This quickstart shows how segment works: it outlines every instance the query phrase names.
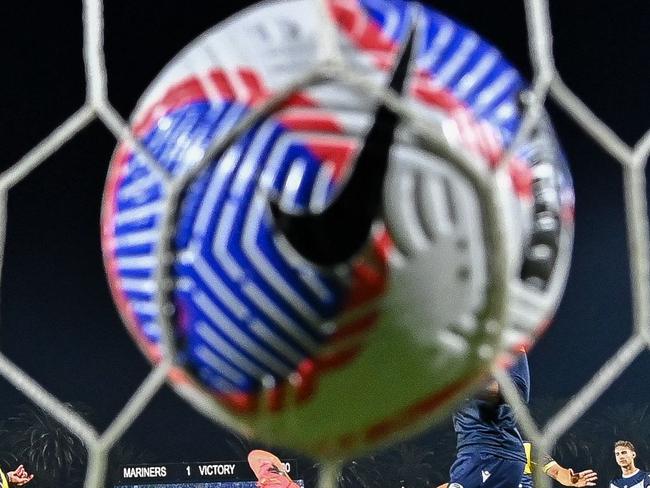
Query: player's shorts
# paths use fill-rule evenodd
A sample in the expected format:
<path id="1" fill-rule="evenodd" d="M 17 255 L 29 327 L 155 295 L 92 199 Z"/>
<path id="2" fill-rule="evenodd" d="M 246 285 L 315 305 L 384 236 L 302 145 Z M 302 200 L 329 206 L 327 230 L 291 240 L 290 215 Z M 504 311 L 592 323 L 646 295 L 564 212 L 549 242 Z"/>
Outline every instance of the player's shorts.
<path id="1" fill-rule="evenodd" d="M 492 455 L 477 452 L 473 453 L 460 454 L 450 469 L 450 483 L 449 488 L 518 488 L 521 480 L 525 465 L 524 461 L 506 459 Z"/>
<path id="2" fill-rule="evenodd" d="M 523 474 L 519 485 L 519 488 L 533 488 L 533 476 L 529 474 Z"/>

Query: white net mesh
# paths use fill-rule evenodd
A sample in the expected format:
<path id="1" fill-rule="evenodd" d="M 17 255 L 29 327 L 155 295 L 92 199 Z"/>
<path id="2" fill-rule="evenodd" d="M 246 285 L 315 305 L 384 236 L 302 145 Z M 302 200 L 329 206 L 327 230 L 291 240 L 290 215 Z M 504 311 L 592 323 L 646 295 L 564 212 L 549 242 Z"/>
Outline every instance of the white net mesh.
<path id="1" fill-rule="evenodd" d="M 531 65 L 533 70 L 532 96 L 518 139 L 525 137 L 533 126 L 541 107 L 549 96 L 604 150 L 620 163 L 623 173 L 631 274 L 634 330 L 628 340 L 574 396 L 543 426 L 537 425 L 503 370 L 496 368 L 494 373 L 504 388 L 506 397 L 515 406 L 525 435 L 538 446 L 537 453 L 551 449 L 562 435 L 575 423 L 650 343 L 649 307 L 650 303 L 648 256 L 649 248 L 645 174 L 645 167 L 650 151 L 650 130 L 632 148 L 595 115 L 563 82 L 554 62 L 548 2 L 542 0 L 525 0 Z M 170 242 L 175 198 L 195 173 L 174 182 L 133 135 L 128 125 L 109 100 L 103 45 L 103 6 L 101 0 L 83 0 L 84 59 L 87 93 L 84 105 L 20 159 L 0 175 L 0 266 L 4 260 L 8 192 L 90 123 L 98 119 L 110 130 L 117 140 L 127 140 L 143 155 L 168 185 L 170 195 L 162 241 Z M 166 358 L 154 367 L 110 425 L 102 433 L 55 397 L 7 358 L 6 354 L 0 353 L 0 374 L 17 389 L 84 441 L 89 453 L 85 487 L 102 487 L 106 474 L 108 453 L 164 384 L 172 363 L 171 326 L 166 301 L 166 271 L 161 263 L 158 270 L 158 305 L 167 335 L 164 341 L 167 349 Z M 323 70 L 335 70 L 340 60 L 329 24 L 324 22 L 322 36 Z M 225 138 L 215 141 L 204 162 L 248 126 L 258 115 L 279 102 L 287 94 L 279 94 L 245 120 Z M 158 261 L 163 264 L 168 250 L 162 244 L 158 250 Z M 388 102 L 401 112 L 401 103 L 385 93 Z M 191 398 L 199 409 L 208 410 L 202 398 Z M 324 8 L 321 2 L 315 0 L 314 8 Z M 337 474 L 332 469 L 325 477 L 332 478 Z M 309 80 L 300 80 L 295 85 L 299 86 Z M 548 483 L 548 479 L 539 479 L 538 483 Z M 323 486 L 331 482 L 324 479 Z"/>

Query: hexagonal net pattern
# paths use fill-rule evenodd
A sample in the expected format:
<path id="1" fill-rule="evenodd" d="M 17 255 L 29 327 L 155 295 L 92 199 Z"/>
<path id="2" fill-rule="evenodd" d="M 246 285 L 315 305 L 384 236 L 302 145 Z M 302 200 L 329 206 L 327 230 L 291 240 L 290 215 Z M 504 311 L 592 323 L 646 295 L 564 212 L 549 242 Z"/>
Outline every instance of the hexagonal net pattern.
<path id="1" fill-rule="evenodd" d="M 105 431 L 99 432 L 78 414 L 62 403 L 0 352 L 0 375 L 82 440 L 89 451 L 85 488 L 104 486 L 109 450 L 141 413 L 166 380 L 174 358 L 170 304 L 166 302 L 171 280 L 166 266 L 173 229 L 173 209 L 182 191 L 195 174 L 223 147 L 252 125 L 258 117 L 281 102 L 296 89 L 325 74 L 373 90 L 344 70 L 336 42 L 333 24 L 322 22 L 321 42 L 322 70 L 296 83 L 254 111 L 228 134 L 214 142 L 195 171 L 175 181 L 138 141 L 127 123 L 112 105 L 107 93 L 107 77 L 103 48 L 103 8 L 101 0 L 83 0 L 84 58 L 87 91 L 85 104 L 0 176 L 0 267 L 3 263 L 7 221 L 7 198 L 9 190 L 89 124 L 98 118 L 119 141 L 128 141 L 157 173 L 169 194 L 162 235 L 157 245 L 157 304 L 162 323 L 164 351 L 163 360 L 153 367 L 149 374 Z M 504 370 L 495 365 L 493 373 L 501 384 L 507 400 L 514 406 L 525 435 L 538 446 L 537 453 L 548 451 L 650 343 L 649 312 L 650 301 L 648 257 L 649 249 L 645 169 L 650 150 L 650 130 L 632 147 L 626 144 L 606 125 L 564 84 L 553 60 L 550 17 L 547 0 L 525 0 L 530 59 L 533 69 L 532 96 L 514 145 L 528 135 L 549 95 L 605 151 L 621 164 L 624 177 L 624 193 L 630 258 L 634 329 L 628 340 L 572 398 L 543 426 L 537 425 Z M 383 90 L 377 95 L 403 118 L 412 117 L 403 103 L 389 91 Z M 485 189 L 483 196 L 489 210 L 494 205 L 489 189 L 492 175 L 474 175 L 478 185 Z M 335 486 L 336 466 L 328 466 L 323 469 L 320 484 L 325 488 Z M 496 252 L 492 279 L 502 280 L 503 254 Z M 449 151 L 444 142 L 431 135 L 433 146 L 444 152 Z M 200 410 L 208 409 L 203 398 L 188 398 Z M 314 9 L 325 9 L 324 0 L 314 0 Z M 539 486 L 548 486 L 549 479 L 538 479 Z M 456 156 L 455 163 L 464 166 L 462 158 Z M 488 223 L 498 226 L 500 221 Z M 471 173 L 469 163 L 465 169 Z"/>

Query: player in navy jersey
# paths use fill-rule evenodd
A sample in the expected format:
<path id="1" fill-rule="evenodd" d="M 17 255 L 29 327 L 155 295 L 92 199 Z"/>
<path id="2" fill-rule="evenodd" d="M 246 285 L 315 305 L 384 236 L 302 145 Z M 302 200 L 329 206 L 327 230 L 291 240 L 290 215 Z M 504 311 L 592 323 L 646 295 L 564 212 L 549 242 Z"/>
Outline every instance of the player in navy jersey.
<path id="1" fill-rule="evenodd" d="M 512 407 L 503 399 L 497 382 L 493 379 L 483 392 L 467 402 L 454 416 L 453 423 L 457 438 L 457 457 L 450 470 L 450 488 L 518 488 L 527 461 L 522 439 L 517 428 L 517 422 Z M 529 402 L 530 378 L 526 353 L 522 352 L 509 370 L 509 374 L 523 400 Z"/>
<path id="2" fill-rule="evenodd" d="M 650 473 L 643 471 L 636 467 L 635 463 L 636 453 L 634 446 L 630 441 L 620 440 L 614 444 L 614 452 L 616 463 L 620 466 L 622 475 L 618 478 L 611 480 L 610 484 L 610 488 L 645 488 L 650 487 Z"/>
<path id="3" fill-rule="evenodd" d="M 584 487 L 595 486 L 597 479 L 597 473 L 590 469 L 576 472 L 571 468 L 566 468 L 562 466 L 550 456 L 546 454 L 542 458 L 541 470 L 547 475 L 565 486 L 580 488 Z M 532 458 L 532 446 L 530 442 L 523 441 L 527 459 L 527 462 L 518 488 L 534 488 L 533 472 L 540 466 Z M 444 483 L 436 488 L 449 488 L 449 483 Z"/>

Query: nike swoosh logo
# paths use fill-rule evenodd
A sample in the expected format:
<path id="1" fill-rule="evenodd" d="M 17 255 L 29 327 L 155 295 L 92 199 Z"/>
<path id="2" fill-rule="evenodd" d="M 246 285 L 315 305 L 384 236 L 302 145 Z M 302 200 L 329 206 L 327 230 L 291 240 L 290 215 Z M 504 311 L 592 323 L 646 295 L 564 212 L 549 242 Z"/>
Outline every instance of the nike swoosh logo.
<path id="1" fill-rule="evenodd" d="M 269 202 L 277 230 L 281 233 L 301 256 L 315 264 L 326 267 L 349 261 L 367 242 L 372 223 L 381 210 L 383 187 L 389 160 L 389 154 L 399 117 L 382 103 L 376 112 L 374 123 L 366 135 L 365 143 L 358 153 L 353 170 L 343 187 L 330 205 L 318 214 L 292 214 L 282 211 L 275 201 Z M 409 37 L 395 68 L 389 87 L 401 94 L 404 86 L 413 49 L 414 31 L 410 32 Z"/>

